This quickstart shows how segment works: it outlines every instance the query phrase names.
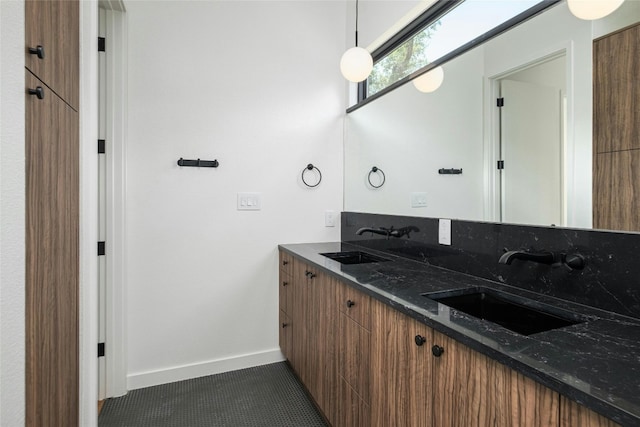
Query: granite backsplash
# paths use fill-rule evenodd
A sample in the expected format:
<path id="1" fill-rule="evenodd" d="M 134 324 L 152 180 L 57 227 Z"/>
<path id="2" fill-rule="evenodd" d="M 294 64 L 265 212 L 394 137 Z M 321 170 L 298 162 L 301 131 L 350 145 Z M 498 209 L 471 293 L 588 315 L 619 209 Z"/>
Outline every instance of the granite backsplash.
<path id="1" fill-rule="evenodd" d="M 438 219 L 429 218 L 362 213 L 343 212 L 341 216 L 341 241 L 350 243 L 444 268 L 484 278 L 542 294 L 598 308 L 634 318 L 640 318 L 640 234 L 551 227 L 527 226 L 456 220 L 451 221 L 451 246 L 439 245 L 438 240 Z M 556 267 L 516 259 L 511 265 L 499 264 L 498 260 L 505 250 L 521 250 L 578 253 L 585 258 L 585 267 L 581 270 L 572 270 L 564 266 Z M 356 231 L 363 227 L 392 228 L 414 226 L 420 229 L 400 238 L 388 237 L 367 232 L 357 236 Z"/>

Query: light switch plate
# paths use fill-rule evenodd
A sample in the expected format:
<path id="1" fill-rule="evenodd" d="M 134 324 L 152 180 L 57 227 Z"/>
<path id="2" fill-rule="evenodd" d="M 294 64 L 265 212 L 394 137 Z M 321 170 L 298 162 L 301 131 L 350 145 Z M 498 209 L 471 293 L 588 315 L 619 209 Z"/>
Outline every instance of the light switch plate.
<path id="1" fill-rule="evenodd" d="M 427 193 L 423 192 L 414 192 L 412 193 L 411 194 L 411 207 L 413 208 L 422 207 L 426 207 L 427 205 Z"/>
<path id="2" fill-rule="evenodd" d="M 451 245 L 451 219 L 439 219 L 439 243 L 443 245 Z"/>
<path id="3" fill-rule="evenodd" d="M 325 213 L 325 226 L 328 227 L 335 227 L 336 225 L 337 215 L 335 211 L 330 210 L 326 210 Z"/>
<path id="4" fill-rule="evenodd" d="M 261 210 L 261 193 L 237 193 L 237 210 Z"/>

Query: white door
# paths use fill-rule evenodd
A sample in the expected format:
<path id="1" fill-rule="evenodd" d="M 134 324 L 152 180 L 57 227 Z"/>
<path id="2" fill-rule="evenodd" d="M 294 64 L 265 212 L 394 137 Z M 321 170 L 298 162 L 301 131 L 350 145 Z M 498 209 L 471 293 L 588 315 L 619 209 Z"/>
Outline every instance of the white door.
<path id="1" fill-rule="evenodd" d="M 562 225 L 563 200 L 562 185 L 562 124 L 561 91 L 555 88 L 504 79 L 501 83 L 500 88 L 503 105 L 500 109 L 501 147 L 501 157 L 504 162 L 504 168 L 501 172 L 501 220 L 506 223 L 529 224 Z"/>

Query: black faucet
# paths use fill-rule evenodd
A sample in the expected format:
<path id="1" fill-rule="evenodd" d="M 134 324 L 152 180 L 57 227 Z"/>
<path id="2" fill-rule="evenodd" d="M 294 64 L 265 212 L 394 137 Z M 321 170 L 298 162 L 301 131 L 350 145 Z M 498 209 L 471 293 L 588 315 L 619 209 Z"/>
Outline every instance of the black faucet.
<path id="1" fill-rule="evenodd" d="M 553 267 L 558 267 L 563 265 L 567 267 L 571 270 L 580 270 L 584 268 L 585 264 L 585 260 L 583 256 L 579 254 L 574 254 L 556 253 L 548 251 L 534 252 L 519 250 L 516 251 L 506 251 L 499 259 L 498 263 L 510 265 L 515 259 L 526 261 L 530 261 L 538 263 L 550 265 Z"/>
<path id="2" fill-rule="evenodd" d="M 406 235 L 410 239 L 410 232 L 420 232 L 419 228 L 415 226 L 408 226 L 396 229 L 392 226 L 390 228 L 386 228 L 382 227 L 378 228 L 374 228 L 364 227 L 357 230 L 356 233 L 357 235 L 361 235 L 367 232 L 374 234 L 382 235 L 387 237 L 387 239 L 390 237 L 400 238 Z"/>

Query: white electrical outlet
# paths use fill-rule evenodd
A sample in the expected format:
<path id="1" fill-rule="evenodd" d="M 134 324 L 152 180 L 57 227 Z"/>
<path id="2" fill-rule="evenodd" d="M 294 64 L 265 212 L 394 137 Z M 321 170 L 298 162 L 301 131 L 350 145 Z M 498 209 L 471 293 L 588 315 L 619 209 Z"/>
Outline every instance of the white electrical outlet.
<path id="1" fill-rule="evenodd" d="M 325 226 L 328 227 L 335 227 L 336 225 L 337 217 L 337 213 L 334 211 L 330 210 L 326 210 L 325 213 Z"/>
<path id="2" fill-rule="evenodd" d="M 439 244 L 446 245 L 451 245 L 451 219 L 439 219 Z"/>
<path id="3" fill-rule="evenodd" d="M 261 193 L 237 193 L 237 210 L 261 210 Z"/>
<path id="4" fill-rule="evenodd" d="M 427 205 L 427 193 L 423 192 L 415 192 L 411 193 L 411 208 L 426 207 Z"/>

